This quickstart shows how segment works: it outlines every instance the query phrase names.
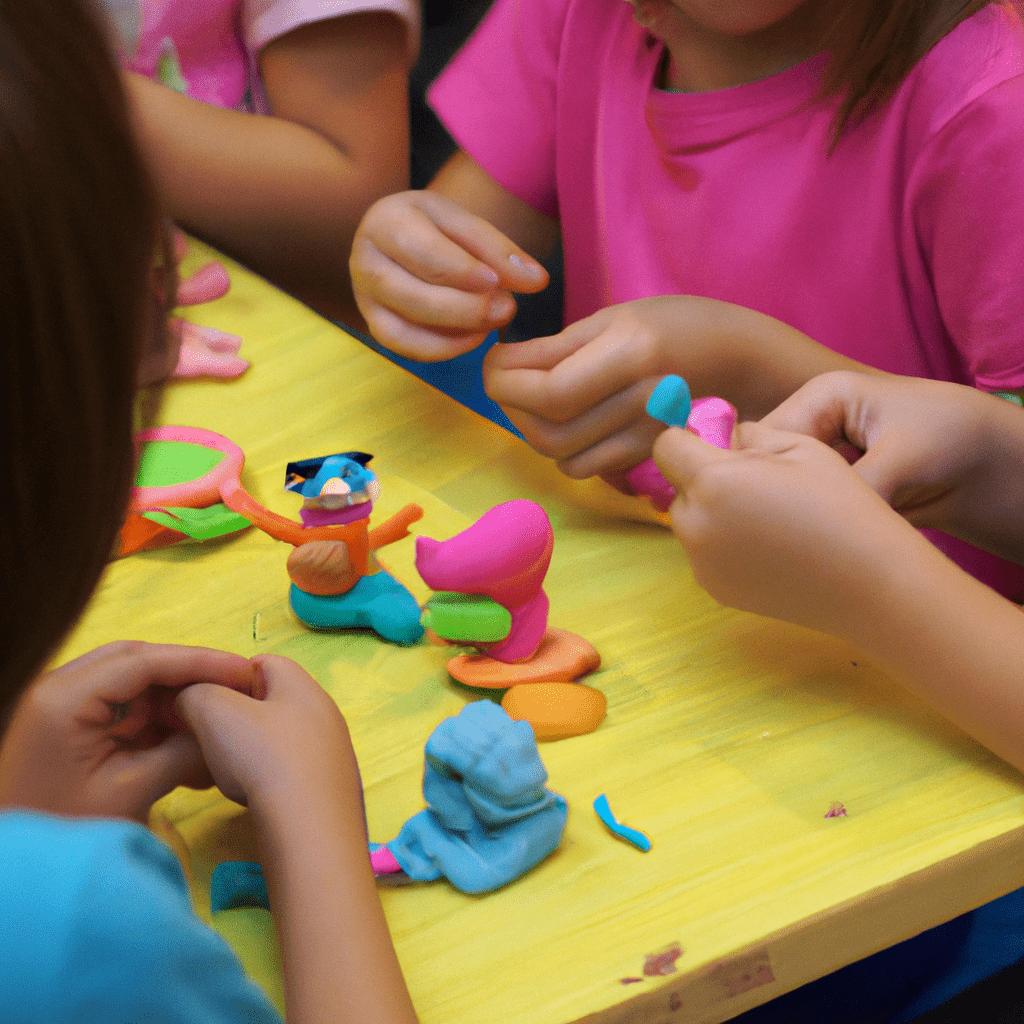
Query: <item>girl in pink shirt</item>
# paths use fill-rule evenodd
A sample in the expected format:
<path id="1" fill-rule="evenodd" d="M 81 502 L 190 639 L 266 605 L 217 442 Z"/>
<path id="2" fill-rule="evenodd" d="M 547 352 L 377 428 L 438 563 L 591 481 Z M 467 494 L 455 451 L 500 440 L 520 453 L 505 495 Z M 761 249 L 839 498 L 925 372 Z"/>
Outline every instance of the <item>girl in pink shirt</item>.
<path id="1" fill-rule="evenodd" d="M 1024 279 L 1017 273 L 1024 236 L 1024 31 L 1011 5 L 927 0 L 703 2 L 693 0 L 498 0 L 477 32 L 432 89 L 431 101 L 462 148 L 424 192 L 395 195 L 373 206 L 356 234 L 351 265 L 357 298 L 374 338 L 403 355 L 434 361 L 471 349 L 515 312 L 513 294 L 545 287 L 542 259 L 561 234 L 565 256 L 567 330 L 556 336 L 492 349 L 484 366 L 488 391 L 532 444 L 574 477 L 620 474 L 649 456 L 656 429 L 643 405 L 658 378 L 673 371 L 687 378 L 696 395 L 718 394 L 736 404 L 743 419 L 764 415 L 811 377 L 826 370 L 868 368 L 1011 391 L 1024 386 L 1019 310 L 1024 309 Z M 1005 594 L 1024 596 L 1023 572 L 945 538 L 942 547 Z"/>
<path id="2" fill-rule="evenodd" d="M 419 38 L 418 4 L 411 0 L 102 0 L 118 39 L 137 128 L 167 209 L 178 222 L 324 312 L 349 320 L 354 312 L 345 259 L 359 218 L 374 200 L 409 185 L 407 71 L 416 58 Z"/>

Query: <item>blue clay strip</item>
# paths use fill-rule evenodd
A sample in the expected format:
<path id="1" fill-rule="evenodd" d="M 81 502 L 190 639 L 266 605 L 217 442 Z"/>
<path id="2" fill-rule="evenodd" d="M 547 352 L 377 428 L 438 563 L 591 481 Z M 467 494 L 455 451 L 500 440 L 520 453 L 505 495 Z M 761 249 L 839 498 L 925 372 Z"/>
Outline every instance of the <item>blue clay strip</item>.
<path id="1" fill-rule="evenodd" d="M 601 821 L 612 833 L 644 852 L 650 851 L 652 845 L 650 839 L 641 832 L 623 825 L 617 821 L 610 809 L 606 796 L 602 793 L 594 802 L 594 809 Z"/>
<path id="2" fill-rule="evenodd" d="M 660 381 L 648 399 L 646 410 L 651 417 L 669 426 L 685 427 L 692 407 L 690 390 L 685 380 L 677 375 L 668 375 Z"/>

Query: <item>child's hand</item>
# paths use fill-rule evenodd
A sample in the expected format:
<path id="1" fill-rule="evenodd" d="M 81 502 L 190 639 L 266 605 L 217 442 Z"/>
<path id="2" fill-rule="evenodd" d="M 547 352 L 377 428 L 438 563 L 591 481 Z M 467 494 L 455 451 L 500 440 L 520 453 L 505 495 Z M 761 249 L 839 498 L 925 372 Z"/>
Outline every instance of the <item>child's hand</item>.
<path id="1" fill-rule="evenodd" d="M 305 670 L 289 659 L 270 655 L 253 660 L 266 685 L 262 701 L 221 687 L 200 685 L 181 691 L 174 706 L 197 739 L 214 781 L 227 798 L 268 811 L 315 806 L 322 797 L 325 804 L 334 801 L 341 792 L 361 792 L 356 761 L 345 719 L 331 698 Z"/>
<path id="2" fill-rule="evenodd" d="M 490 331 L 507 325 L 517 309 L 512 292 L 533 293 L 547 286 L 548 272 L 489 222 L 471 213 L 451 199 L 431 191 L 409 191 L 382 198 L 367 211 L 356 232 L 349 264 L 356 301 L 374 339 L 397 353 L 423 362 L 449 359 L 479 345 Z"/>
<path id="3" fill-rule="evenodd" d="M 495 345 L 486 356 L 484 370 L 485 388 L 537 451 L 556 460 L 560 469 L 569 476 L 580 479 L 599 474 L 608 476 L 630 470 L 650 456 L 653 441 L 665 427 L 646 415 L 645 402 L 660 379 L 669 372 L 680 372 L 678 355 L 670 350 L 672 333 L 687 329 L 681 302 L 676 296 L 641 300 L 610 307 L 571 325 L 557 335 L 519 343 Z"/>
<path id="4" fill-rule="evenodd" d="M 899 565 L 902 548 L 924 541 L 857 475 L 839 454 L 812 438 L 748 423 L 736 427 L 733 451 L 714 448 L 687 431 L 676 428 L 663 432 L 654 446 L 654 457 L 665 478 L 678 490 L 670 511 L 673 528 L 689 555 L 696 580 L 721 603 L 856 640 L 864 629 L 871 629 L 873 595 L 886 573 Z"/>
<path id="5" fill-rule="evenodd" d="M 855 471 L 914 526 L 942 529 L 1018 561 L 1024 553 L 1024 537 L 1020 525 L 1024 502 L 1024 482 L 1019 468 L 1024 457 L 1024 412 L 1009 402 L 965 386 L 912 378 L 840 372 L 816 377 L 763 419 L 762 424 L 778 429 L 806 433 L 831 446 L 846 442 L 865 453 L 854 464 Z"/>
<path id="6" fill-rule="evenodd" d="M 237 655 L 205 649 L 124 642 L 105 645 L 41 677 L 22 695 L 0 746 L 0 806 L 15 806 L 68 815 L 122 817 L 144 822 L 152 803 L 180 784 L 200 788 L 212 785 L 198 746 L 173 713 L 172 702 L 180 688 L 200 682 L 250 693 L 261 681 L 250 662 Z"/>

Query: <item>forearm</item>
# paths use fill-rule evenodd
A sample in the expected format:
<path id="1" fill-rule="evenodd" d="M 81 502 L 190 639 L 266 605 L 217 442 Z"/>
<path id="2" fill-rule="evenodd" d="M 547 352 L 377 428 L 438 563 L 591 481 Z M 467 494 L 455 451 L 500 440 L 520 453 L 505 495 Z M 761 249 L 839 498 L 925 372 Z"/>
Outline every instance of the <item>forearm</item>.
<path id="1" fill-rule="evenodd" d="M 347 257 L 356 226 L 365 210 L 379 197 L 407 187 L 408 149 L 404 128 L 397 131 L 386 159 L 362 160 L 309 127 L 280 117 L 255 115 L 214 106 L 186 97 L 137 75 L 128 75 L 137 132 L 167 211 L 181 224 L 287 289 L 319 307 L 331 306 L 348 293 Z"/>
<path id="2" fill-rule="evenodd" d="M 301 799 L 288 799 L 285 812 L 252 807 L 263 866 L 279 936 L 284 972 L 287 1024 L 366 1024 L 415 1024 L 416 1018 L 377 893 L 362 826 L 363 811 L 353 787 L 340 784 L 334 793 L 306 806 Z"/>
<path id="3" fill-rule="evenodd" d="M 865 653 L 875 664 L 1010 764 L 1024 772 L 1024 620 L 1020 609 L 959 569 L 910 528 L 900 548 L 881 555 L 873 593 L 834 630 Z"/>

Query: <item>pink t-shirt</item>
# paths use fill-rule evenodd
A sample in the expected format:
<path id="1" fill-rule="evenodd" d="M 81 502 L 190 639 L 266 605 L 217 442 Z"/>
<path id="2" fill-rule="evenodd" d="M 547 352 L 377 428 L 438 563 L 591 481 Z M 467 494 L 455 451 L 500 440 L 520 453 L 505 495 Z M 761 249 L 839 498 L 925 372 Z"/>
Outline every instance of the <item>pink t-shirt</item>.
<path id="1" fill-rule="evenodd" d="M 889 371 L 1004 390 L 1024 387 L 1024 31 L 1010 6 L 990 5 L 957 27 L 925 55 L 886 106 L 846 132 L 832 156 L 828 151 L 835 101 L 816 102 L 825 55 L 759 82 L 709 93 L 666 93 L 654 85 L 664 46 L 634 21 L 624 0 L 497 0 L 485 21 L 429 92 L 431 103 L 460 146 L 504 187 L 561 224 L 565 257 L 565 320 L 570 323 L 611 304 L 659 294 L 697 294 L 748 306 L 791 324 L 837 352 Z M 939 545 L 975 574 L 1008 595 L 1024 596 L 1024 571 L 946 538 Z"/>
<path id="2" fill-rule="evenodd" d="M 101 0 L 116 27 L 125 66 L 199 100 L 223 107 L 267 113 L 268 107 L 257 70 L 256 56 L 265 45 L 302 25 L 346 15 L 374 11 L 392 12 L 404 20 L 408 28 L 409 64 L 415 61 L 419 42 L 419 10 L 417 0 Z"/>

